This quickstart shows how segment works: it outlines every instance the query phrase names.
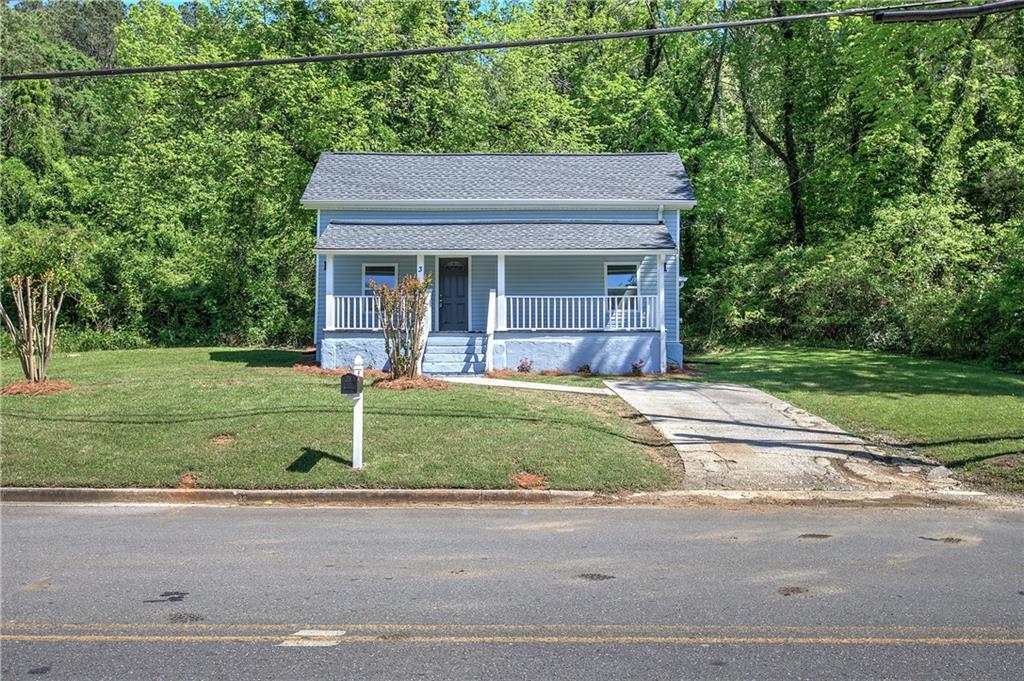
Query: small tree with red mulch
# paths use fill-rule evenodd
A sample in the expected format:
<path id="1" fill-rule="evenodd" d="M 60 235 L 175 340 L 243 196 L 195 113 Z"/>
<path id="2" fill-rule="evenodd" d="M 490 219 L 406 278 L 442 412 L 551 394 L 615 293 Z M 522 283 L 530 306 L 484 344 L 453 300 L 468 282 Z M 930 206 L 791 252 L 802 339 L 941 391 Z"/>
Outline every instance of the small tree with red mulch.
<path id="1" fill-rule="evenodd" d="M 39 383 L 46 380 L 46 368 L 52 353 L 56 331 L 56 323 L 66 292 L 66 284 L 56 281 L 53 270 L 49 270 L 40 275 L 13 275 L 4 279 L 11 291 L 15 312 L 15 320 L 10 315 L 0 299 L 0 315 L 14 343 L 26 381 L 33 383 Z"/>
<path id="2" fill-rule="evenodd" d="M 374 309 L 382 328 L 391 377 L 396 379 L 400 377 L 414 377 L 418 375 L 420 358 L 424 350 L 431 279 L 429 275 L 421 282 L 414 276 L 408 275 L 393 287 L 370 280 L 369 284 L 374 297 Z"/>

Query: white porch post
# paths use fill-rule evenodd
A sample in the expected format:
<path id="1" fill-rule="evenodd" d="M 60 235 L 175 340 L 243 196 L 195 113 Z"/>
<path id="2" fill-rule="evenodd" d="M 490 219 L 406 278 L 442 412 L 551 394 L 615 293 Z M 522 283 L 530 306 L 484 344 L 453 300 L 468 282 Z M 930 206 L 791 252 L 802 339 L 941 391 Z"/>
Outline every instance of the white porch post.
<path id="1" fill-rule="evenodd" d="M 439 256 L 434 255 L 434 276 L 432 302 L 432 322 L 431 331 L 439 331 L 439 324 L 440 312 L 439 297 L 440 267 Z"/>
<path id="2" fill-rule="evenodd" d="M 334 264 L 335 256 L 331 254 L 326 256 L 325 281 L 325 327 L 329 329 L 337 328 L 336 309 L 334 299 Z"/>
<path id="3" fill-rule="evenodd" d="M 422 374 L 422 368 L 425 355 L 426 343 L 433 324 L 432 316 L 432 302 L 428 296 L 426 317 L 423 321 L 423 346 L 420 350 L 418 358 L 417 372 Z M 418 281 L 422 283 L 425 279 L 425 267 L 423 254 L 417 254 L 416 259 L 416 276 Z"/>
<path id="4" fill-rule="evenodd" d="M 497 330 L 506 330 L 507 326 L 506 315 L 507 311 L 505 293 L 505 255 L 500 253 L 497 257 L 497 289 L 496 293 L 497 313 Z"/>
<path id="5" fill-rule="evenodd" d="M 658 281 L 657 298 L 658 309 L 657 316 L 659 333 L 660 359 L 659 367 L 662 374 L 667 371 L 666 329 L 665 326 L 665 285 L 664 281 L 665 269 L 665 257 L 662 253 L 657 256 Z"/>

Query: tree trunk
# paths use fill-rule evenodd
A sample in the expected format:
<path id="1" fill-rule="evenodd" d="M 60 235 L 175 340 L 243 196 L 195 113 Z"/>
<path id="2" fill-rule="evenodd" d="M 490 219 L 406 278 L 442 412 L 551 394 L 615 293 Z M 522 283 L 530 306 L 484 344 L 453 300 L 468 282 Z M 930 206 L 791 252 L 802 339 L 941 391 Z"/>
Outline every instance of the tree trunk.
<path id="1" fill-rule="evenodd" d="M 784 23 L 782 32 L 783 54 L 783 100 L 782 119 L 784 156 L 783 161 L 786 167 L 792 214 L 794 242 L 801 247 L 806 244 L 806 227 L 800 167 L 793 123 L 795 109 L 794 92 L 796 85 L 796 76 L 791 52 L 794 35 L 792 23 Z M 773 7 L 776 16 L 785 16 L 781 2 L 774 2 Z"/>
<path id="2" fill-rule="evenodd" d="M 15 275 L 8 278 L 7 282 L 11 290 L 17 324 L 12 320 L 7 311 L 0 302 L 0 317 L 12 339 L 26 380 L 34 383 L 46 381 L 46 368 L 53 351 L 57 320 L 65 294 L 64 285 L 60 286 L 55 298 L 51 293 L 52 272 L 48 272 L 39 277 Z"/>

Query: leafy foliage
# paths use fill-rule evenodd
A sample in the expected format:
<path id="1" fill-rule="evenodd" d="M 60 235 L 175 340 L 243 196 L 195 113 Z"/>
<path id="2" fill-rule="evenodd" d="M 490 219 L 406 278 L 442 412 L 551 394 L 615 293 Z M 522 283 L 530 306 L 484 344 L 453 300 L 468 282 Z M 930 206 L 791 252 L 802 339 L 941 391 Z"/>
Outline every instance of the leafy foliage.
<path id="1" fill-rule="evenodd" d="M 419 374 L 419 362 L 425 349 L 426 329 L 429 319 L 431 278 L 428 274 L 422 282 L 412 275 L 408 275 L 393 287 L 371 280 L 369 284 L 373 294 L 374 314 L 379 321 L 384 339 L 391 379 L 403 377 L 411 378 Z"/>
<path id="2" fill-rule="evenodd" d="M 919 25 L 874 25 L 867 17 L 580 45 L 413 58 L 107 79 L 2 83 L 2 210 L 5 235 L 32 227 L 77 248 L 75 297 L 65 305 L 66 342 L 83 347 L 119 347 L 139 344 L 308 343 L 313 302 L 313 219 L 297 202 L 317 155 L 324 150 L 421 151 L 613 151 L 678 150 L 690 169 L 700 202 L 683 230 L 683 334 L 691 347 L 789 339 L 1024 365 L 1024 114 L 1024 12 L 972 20 Z M 149 0 L 126 6 L 115 0 L 44 2 L 26 0 L 2 9 L 5 71 L 259 58 L 633 29 L 835 8 L 845 2 L 602 2 L 436 0 L 412 3 L 370 3 L 336 0 L 217 0 L 173 7 Z"/>

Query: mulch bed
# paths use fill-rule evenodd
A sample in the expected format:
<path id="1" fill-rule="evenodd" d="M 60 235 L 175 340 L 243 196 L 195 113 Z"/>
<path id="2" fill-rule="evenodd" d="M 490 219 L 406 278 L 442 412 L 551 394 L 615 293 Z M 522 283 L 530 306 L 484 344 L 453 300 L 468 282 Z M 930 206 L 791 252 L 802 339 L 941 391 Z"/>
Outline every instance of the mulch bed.
<path id="1" fill-rule="evenodd" d="M 410 377 L 400 377 L 392 379 L 386 375 L 373 381 L 372 386 L 377 388 L 400 391 L 415 389 L 448 390 L 450 386 L 448 382 L 424 376 Z"/>
<path id="2" fill-rule="evenodd" d="M 571 375 L 590 376 L 596 374 L 582 373 L 573 373 L 556 370 L 544 370 L 536 372 L 520 372 L 515 369 L 496 369 L 486 373 L 486 377 L 497 378 L 512 378 L 526 374 L 534 373 L 540 376 L 564 376 Z"/>
<path id="3" fill-rule="evenodd" d="M 693 377 L 701 376 L 706 372 L 690 364 L 686 364 L 683 366 L 678 366 L 670 365 L 667 375 Z"/>
<path id="4" fill-rule="evenodd" d="M 575 376 L 617 378 L 659 379 L 666 376 L 695 377 L 703 375 L 703 371 L 691 365 L 678 366 L 670 365 L 668 371 L 662 374 L 658 373 L 646 373 L 636 376 L 629 374 L 602 374 L 587 372 L 569 372 L 554 370 L 545 370 L 537 372 L 533 375 L 546 376 Z M 485 373 L 488 378 L 513 378 L 524 375 L 524 372 L 520 372 L 514 369 L 497 369 Z"/>
<path id="5" fill-rule="evenodd" d="M 293 364 L 292 369 L 296 371 L 319 376 L 339 376 L 347 374 L 353 371 L 350 367 L 339 367 L 332 369 L 324 369 L 315 363 L 315 356 L 308 359 L 304 358 L 300 362 Z M 369 378 L 382 378 L 388 376 L 388 372 L 377 369 L 364 369 L 364 377 Z"/>
<path id="6" fill-rule="evenodd" d="M 3 386 L 0 390 L 0 395 L 7 396 L 15 395 L 28 396 L 41 396 L 48 395 L 64 391 L 72 388 L 74 386 L 70 382 L 61 380 L 47 380 L 37 383 L 22 380 Z"/>

